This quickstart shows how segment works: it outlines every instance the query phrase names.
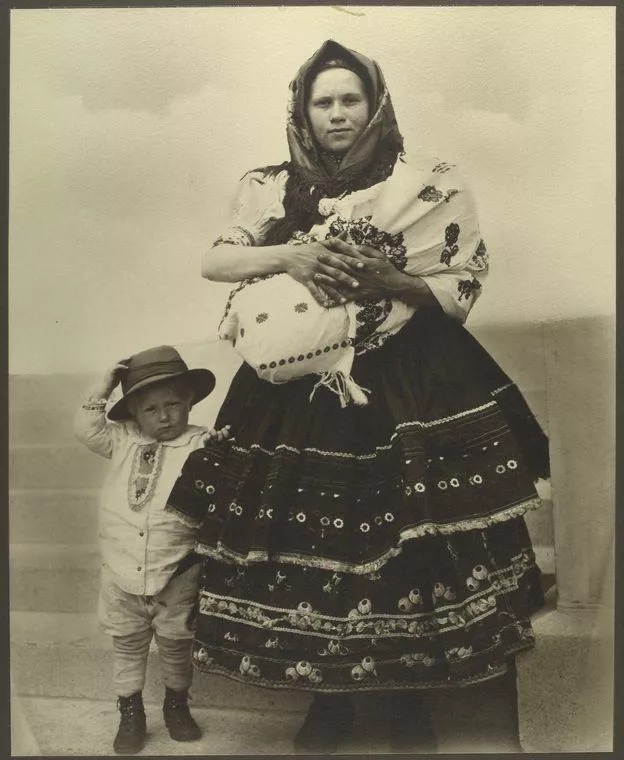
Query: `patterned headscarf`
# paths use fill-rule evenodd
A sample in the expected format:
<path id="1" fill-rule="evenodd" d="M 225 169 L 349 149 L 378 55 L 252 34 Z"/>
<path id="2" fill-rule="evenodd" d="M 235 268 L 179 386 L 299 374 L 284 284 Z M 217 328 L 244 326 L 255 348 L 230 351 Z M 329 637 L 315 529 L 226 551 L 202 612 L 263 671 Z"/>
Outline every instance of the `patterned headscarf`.
<path id="1" fill-rule="evenodd" d="M 265 245 L 287 242 L 295 230 L 307 231 L 320 220 L 318 204 L 323 197 L 337 197 L 343 193 L 366 188 L 384 180 L 391 174 L 398 157 L 403 154 L 403 139 L 399 131 L 390 96 L 381 70 L 376 62 L 329 39 L 301 67 L 290 85 L 290 95 L 288 105 L 287 136 L 291 159 L 289 163 L 273 169 L 288 168 L 289 172 L 284 201 L 285 217 L 277 222 L 268 234 Z M 335 66 L 339 60 L 363 80 L 369 100 L 369 111 L 372 115 L 367 126 L 343 157 L 336 172 L 330 175 L 323 162 L 307 118 L 307 101 L 311 85 L 318 73 L 325 68 Z"/>
<path id="2" fill-rule="evenodd" d="M 403 144 L 388 90 L 381 70 L 376 62 L 329 39 L 300 69 L 290 86 L 290 98 L 288 108 L 287 137 L 291 155 L 291 161 L 312 181 L 328 182 L 329 176 L 322 163 L 307 117 L 307 102 L 311 86 L 317 74 L 327 66 L 328 62 L 341 61 L 363 80 L 369 99 L 369 108 L 372 115 L 367 126 L 343 158 L 337 172 L 331 179 L 338 184 L 361 173 L 372 161 L 382 146 L 391 143 L 395 149 Z"/>

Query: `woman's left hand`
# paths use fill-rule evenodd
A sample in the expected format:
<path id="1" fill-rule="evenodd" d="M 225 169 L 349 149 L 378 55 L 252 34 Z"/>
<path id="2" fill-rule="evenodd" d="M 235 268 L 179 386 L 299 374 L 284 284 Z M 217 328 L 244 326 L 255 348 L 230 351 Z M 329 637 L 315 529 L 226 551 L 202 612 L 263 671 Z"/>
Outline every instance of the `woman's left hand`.
<path id="1" fill-rule="evenodd" d="M 387 297 L 397 290 L 404 275 L 379 251 L 369 246 L 363 245 L 353 246 L 337 238 L 333 238 L 326 241 L 321 241 L 328 250 L 327 253 L 319 254 L 320 271 L 314 276 L 314 280 L 338 303 L 349 301 L 360 301 Z M 345 288 L 336 278 L 337 272 L 348 273 L 358 283 L 356 287 Z"/>
<path id="2" fill-rule="evenodd" d="M 219 430 L 211 429 L 205 433 L 203 440 L 204 445 L 214 441 L 215 442 L 222 442 L 226 440 L 230 437 L 230 425 L 227 425 Z"/>

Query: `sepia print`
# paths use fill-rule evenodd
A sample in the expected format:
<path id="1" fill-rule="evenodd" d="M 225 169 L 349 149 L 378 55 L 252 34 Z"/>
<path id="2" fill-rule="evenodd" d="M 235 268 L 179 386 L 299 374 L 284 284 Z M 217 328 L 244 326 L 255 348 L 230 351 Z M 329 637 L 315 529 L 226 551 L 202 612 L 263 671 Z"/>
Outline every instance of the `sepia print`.
<path id="1" fill-rule="evenodd" d="M 615 9 L 610 7 L 322 6 L 16 9 L 11 12 L 9 327 L 10 460 L 11 754 L 28 756 L 447 753 L 607 752 L 613 749 L 615 169 Z"/>

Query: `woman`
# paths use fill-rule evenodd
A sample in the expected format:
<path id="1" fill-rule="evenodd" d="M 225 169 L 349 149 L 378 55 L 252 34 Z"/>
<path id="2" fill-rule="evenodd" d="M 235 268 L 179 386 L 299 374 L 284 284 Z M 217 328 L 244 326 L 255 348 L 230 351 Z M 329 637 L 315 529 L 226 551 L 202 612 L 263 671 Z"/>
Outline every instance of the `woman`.
<path id="1" fill-rule="evenodd" d="M 358 317 L 352 378 L 367 392 L 367 405 L 342 405 L 329 388 L 313 389 L 319 377 L 308 376 L 278 386 L 262 380 L 245 363 L 234 379 L 215 424 L 231 424 L 234 444 L 227 455 L 215 447 L 190 456 L 170 498 L 170 507 L 203 524 L 199 548 L 203 562 L 194 662 L 200 669 L 267 687 L 306 690 L 316 695 L 294 744 L 302 751 L 329 752 L 336 748 L 353 721 L 352 692 L 417 693 L 513 675 L 513 655 L 534 645 L 529 617 L 543 602 L 538 570 L 522 515 L 539 504 L 533 481 L 548 474 L 547 441 L 514 384 L 462 326 L 487 273 L 487 254 L 478 232 L 470 196 L 447 164 L 410 165 L 403 161 L 403 143 L 381 71 L 374 62 L 329 40 L 303 65 L 292 83 L 287 132 L 291 159 L 283 165 L 251 171 L 242 180 L 229 229 L 220 236 L 202 263 L 205 278 L 235 282 L 287 272 L 328 307 L 356 300 Z M 403 748 L 419 702 L 418 697 L 395 704 L 394 748 Z M 380 198 L 397 197 L 392 230 L 377 229 L 371 222 Z M 399 331 L 382 331 L 388 314 L 403 304 L 415 313 Z M 406 260 L 413 256 L 435 259 L 431 274 L 421 277 L 405 274 Z M 425 709 L 418 716 L 423 743 L 431 738 Z M 269 304 L 258 320 L 271 318 Z"/>

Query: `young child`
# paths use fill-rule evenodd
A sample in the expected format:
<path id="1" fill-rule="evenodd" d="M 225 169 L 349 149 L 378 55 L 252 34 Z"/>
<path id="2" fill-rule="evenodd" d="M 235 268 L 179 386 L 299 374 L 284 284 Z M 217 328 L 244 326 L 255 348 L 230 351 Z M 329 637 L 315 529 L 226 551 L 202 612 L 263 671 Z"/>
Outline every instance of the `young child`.
<path id="1" fill-rule="evenodd" d="M 142 698 L 150 642 L 155 635 L 165 685 L 164 720 L 173 740 L 193 741 L 202 733 L 188 710 L 187 697 L 192 678 L 191 644 L 200 565 L 193 561 L 197 528 L 181 521 L 180 517 L 165 509 L 168 496 L 189 453 L 201 447 L 206 440 L 223 441 L 229 434 L 227 427 L 217 431 L 188 424 L 190 408 L 213 390 L 216 378 L 208 369 L 189 369 L 177 351 L 169 346 L 159 346 L 137 354 L 109 369 L 82 405 L 75 419 L 75 436 L 92 451 L 112 460 L 101 498 L 99 536 L 102 554 L 102 575 L 98 611 L 99 625 L 112 636 L 115 686 L 121 718 L 113 749 L 120 754 L 136 753 L 145 745 L 146 721 Z M 106 412 L 107 400 L 121 379 L 123 397 Z"/>

